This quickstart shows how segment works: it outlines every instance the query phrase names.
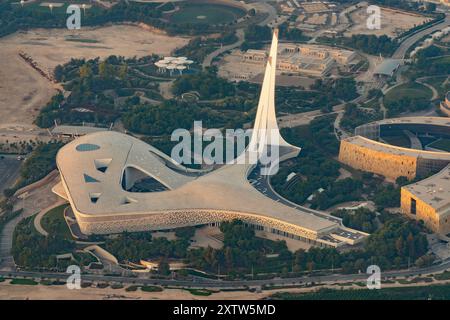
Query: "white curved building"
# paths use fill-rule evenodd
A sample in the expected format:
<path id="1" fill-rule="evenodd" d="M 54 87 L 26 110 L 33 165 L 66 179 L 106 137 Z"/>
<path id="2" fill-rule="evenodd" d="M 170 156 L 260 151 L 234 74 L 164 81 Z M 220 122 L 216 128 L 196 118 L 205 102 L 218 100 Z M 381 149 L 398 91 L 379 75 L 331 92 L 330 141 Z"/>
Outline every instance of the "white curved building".
<path id="1" fill-rule="evenodd" d="M 231 163 L 211 172 L 202 172 L 186 168 L 176 163 L 169 157 L 155 148 L 132 136 L 110 131 L 88 134 L 67 144 L 58 152 L 56 161 L 61 177 L 61 183 L 54 187 L 54 192 L 69 201 L 78 224 L 84 234 L 99 234 L 116 233 L 124 231 L 136 231 L 172 229 L 177 227 L 217 223 L 237 218 L 267 231 L 302 240 L 318 245 L 335 247 L 345 244 L 354 244 L 364 239 L 367 234 L 345 228 L 339 219 L 295 205 L 287 205 L 267 196 L 254 188 L 247 178 L 256 165 L 245 162 L 241 164 Z M 254 130 L 248 147 L 240 157 L 248 157 L 270 146 L 269 132 L 276 132 L 281 161 L 299 155 L 300 148 L 288 144 L 279 134 L 275 113 L 275 72 L 277 45 L 277 32 L 275 32 L 268 61 L 256 117 Z M 132 189 L 140 180 L 149 176 L 155 180 L 155 192 L 136 192 Z"/>

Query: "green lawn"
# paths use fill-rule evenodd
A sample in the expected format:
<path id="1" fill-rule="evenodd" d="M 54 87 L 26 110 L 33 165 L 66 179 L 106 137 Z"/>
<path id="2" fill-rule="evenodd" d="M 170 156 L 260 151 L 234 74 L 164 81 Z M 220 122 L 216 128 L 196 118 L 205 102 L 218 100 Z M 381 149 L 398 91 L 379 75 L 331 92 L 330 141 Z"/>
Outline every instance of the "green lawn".
<path id="1" fill-rule="evenodd" d="M 450 278 L 450 272 L 448 271 L 446 271 L 440 274 L 437 274 L 433 277 L 437 280 L 449 280 Z"/>
<path id="2" fill-rule="evenodd" d="M 31 279 L 14 279 L 9 283 L 17 285 L 36 285 L 39 284 L 35 281 Z"/>
<path id="3" fill-rule="evenodd" d="M 446 92 L 450 90 L 450 84 L 448 83 L 444 86 L 443 84 L 447 78 L 447 76 L 437 76 L 435 77 L 429 78 L 425 80 L 426 83 L 434 87 L 438 92 L 441 99 L 443 99 L 446 93 Z"/>
<path id="4" fill-rule="evenodd" d="M 213 292 L 213 291 L 205 289 L 184 289 L 188 291 L 193 295 L 200 296 L 210 296 Z"/>
<path id="5" fill-rule="evenodd" d="M 159 292 L 163 291 L 163 288 L 162 288 L 158 286 L 142 286 L 141 289 L 141 291 L 148 292 Z"/>
<path id="6" fill-rule="evenodd" d="M 445 151 L 450 152 L 450 139 L 440 139 L 428 145 L 430 147 L 438 149 Z"/>
<path id="7" fill-rule="evenodd" d="M 198 23 L 217 24 L 228 23 L 233 21 L 241 17 L 245 14 L 244 11 L 233 7 L 215 4 L 184 4 L 179 11 L 176 12 L 170 17 L 170 21 L 174 23 Z"/>
<path id="8" fill-rule="evenodd" d="M 73 239 L 65 220 L 63 214 L 64 214 L 64 210 L 67 206 L 67 204 L 64 204 L 49 211 L 42 217 L 41 224 L 44 230 L 51 234 L 57 234 L 67 239 L 71 240 Z"/>
<path id="9" fill-rule="evenodd" d="M 421 84 L 415 83 L 406 83 L 395 88 L 390 91 L 385 95 L 384 100 L 384 104 L 388 105 L 394 101 L 400 100 L 405 97 L 409 97 L 411 99 L 419 99 L 423 98 L 427 99 L 431 99 L 432 93 L 430 89 Z"/>

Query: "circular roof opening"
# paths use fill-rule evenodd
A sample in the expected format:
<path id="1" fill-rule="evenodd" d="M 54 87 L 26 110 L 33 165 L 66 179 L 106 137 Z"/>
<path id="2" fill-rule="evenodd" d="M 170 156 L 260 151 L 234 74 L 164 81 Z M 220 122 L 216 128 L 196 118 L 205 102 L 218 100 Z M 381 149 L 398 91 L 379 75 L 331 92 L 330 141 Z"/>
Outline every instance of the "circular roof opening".
<path id="1" fill-rule="evenodd" d="M 79 151 L 83 152 L 86 151 L 92 151 L 100 149 L 100 147 L 98 145 L 86 143 L 84 144 L 80 144 L 76 146 L 76 150 Z"/>

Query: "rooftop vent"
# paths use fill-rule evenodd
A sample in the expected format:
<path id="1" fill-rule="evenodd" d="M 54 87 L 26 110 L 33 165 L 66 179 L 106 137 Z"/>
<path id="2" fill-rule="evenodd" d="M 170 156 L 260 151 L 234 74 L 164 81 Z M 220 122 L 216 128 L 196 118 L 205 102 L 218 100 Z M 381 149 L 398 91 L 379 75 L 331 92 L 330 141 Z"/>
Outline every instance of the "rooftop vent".
<path id="1" fill-rule="evenodd" d="M 107 170 L 109 166 L 112 161 L 111 157 L 106 159 L 95 159 L 94 162 L 95 166 L 97 170 L 103 173 Z"/>
<path id="2" fill-rule="evenodd" d="M 89 193 L 89 195 L 91 203 L 94 203 L 95 204 L 98 200 L 101 195 L 101 193 Z"/>
<path id="3" fill-rule="evenodd" d="M 100 181 L 86 174 L 84 174 L 84 181 L 87 183 L 96 183 Z"/>

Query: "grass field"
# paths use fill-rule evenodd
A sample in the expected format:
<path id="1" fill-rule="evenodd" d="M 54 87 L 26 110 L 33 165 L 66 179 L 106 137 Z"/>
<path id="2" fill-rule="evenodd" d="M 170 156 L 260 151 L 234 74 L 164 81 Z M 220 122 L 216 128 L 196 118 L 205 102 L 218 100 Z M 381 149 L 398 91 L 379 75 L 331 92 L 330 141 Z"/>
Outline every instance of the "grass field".
<path id="1" fill-rule="evenodd" d="M 67 239 L 72 239 L 72 237 L 68 227 L 64 218 L 64 210 L 68 205 L 64 204 L 49 211 L 42 217 L 41 224 L 44 230 L 51 234 L 57 234 Z"/>
<path id="2" fill-rule="evenodd" d="M 450 285 L 432 285 L 428 286 L 415 286 L 399 288 L 383 288 L 379 290 L 359 289 L 340 290 L 330 289 L 320 289 L 319 291 L 311 293 L 286 293 L 288 292 L 274 294 L 271 298 L 286 300 L 430 300 L 446 300 L 450 299 Z"/>
<path id="3" fill-rule="evenodd" d="M 189 4 L 187 5 L 183 5 L 180 10 L 176 12 L 170 17 L 170 21 L 174 23 L 196 23 L 219 24 L 228 23 L 233 21 L 243 16 L 245 13 L 244 11 L 237 8 L 222 5 L 212 4 Z"/>
<path id="4" fill-rule="evenodd" d="M 401 99 L 407 97 L 411 99 L 419 99 L 423 98 L 427 99 L 431 99 L 432 93 L 430 89 L 418 83 L 406 83 L 395 88 L 390 91 L 385 95 L 384 100 L 384 104 L 388 105 L 393 102 Z"/>
<path id="5" fill-rule="evenodd" d="M 11 280 L 10 284 L 21 285 L 35 285 L 39 284 L 35 281 L 31 279 L 15 279 Z"/>
<path id="6" fill-rule="evenodd" d="M 142 286 L 141 289 L 141 291 L 148 292 L 159 292 L 163 291 L 163 288 L 162 288 L 158 286 Z"/>
<path id="7" fill-rule="evenodd" d="M 443 99 L 446 93 L 446 92 L 450 90 L 450 85 L 448 82 L 445 86 L 444 83 L 447 78 L 447 76 L 438 76 L 430 78 L 429 78 L 424 81 L 433 87 L 437 90 L 441 99 Z"/>
<path id="8" fill-rule="evenodd" d="M 430 147 L 438 149 L 445 151 L 450 152 L 450 139 L 440 139 L 428 145 Z"/>

